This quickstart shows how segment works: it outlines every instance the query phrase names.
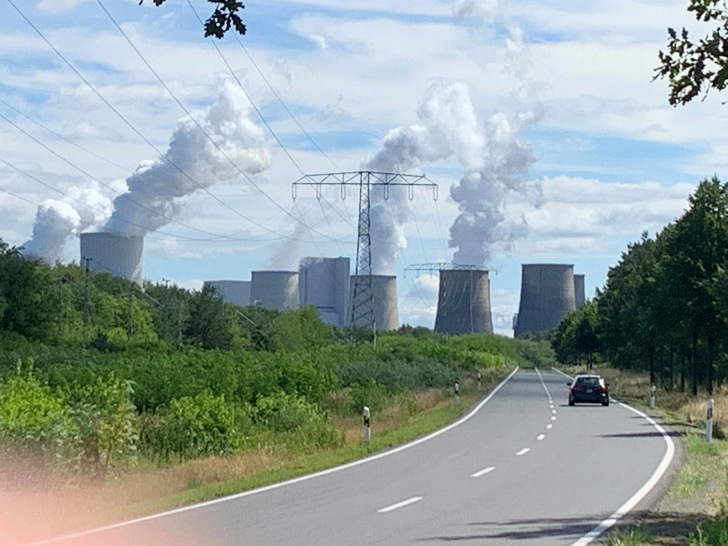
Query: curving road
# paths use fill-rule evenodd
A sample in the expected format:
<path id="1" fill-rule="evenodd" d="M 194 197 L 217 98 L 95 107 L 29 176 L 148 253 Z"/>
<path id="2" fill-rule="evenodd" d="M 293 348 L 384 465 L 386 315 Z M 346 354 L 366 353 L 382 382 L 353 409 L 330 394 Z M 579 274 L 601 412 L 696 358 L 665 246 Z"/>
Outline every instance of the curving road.
<path id="1" fill-rule="evenodd" d="M 586 544 L 634 506 L 650 491 L 671 461 L 674 447 L 668 435 L 651 419 L 621 404 L 567 406 L 567 378 L 556 371 L 519 371 L 513 374 L 472 411 L 457 423 L 406 446 L 335 469 L 223 499 L 92 532 L 47 542 L 62 545 L 265 545 L 402 545 L 423 544 L 555 545 Z"/>

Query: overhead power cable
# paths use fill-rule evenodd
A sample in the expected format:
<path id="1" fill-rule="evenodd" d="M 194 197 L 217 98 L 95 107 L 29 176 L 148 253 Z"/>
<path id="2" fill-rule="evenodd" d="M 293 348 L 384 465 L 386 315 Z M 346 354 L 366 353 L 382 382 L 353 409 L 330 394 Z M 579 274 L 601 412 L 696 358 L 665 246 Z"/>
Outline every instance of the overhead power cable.
<path id="1" fill-rule="evenodd" d="M 152 214 L 165 219 L 170 223 L 175 223 L 187 228 L 218 238 L 227 238 L 227 235 L 215 233 L 200 229 L 165 215 L 158 211 L 146 206 L 130 197 L 128 194 L 119 194 L 109 185 L 99 180 L 76 164 L 64 157 L 36 138 L 3 114 L 0 112 L 0 117 L 17 129 L 40 146 L 85 176 L 106 188 L 116 195 L 130 202 Z M 127 221 L 120 218 L 120 220 L 131 223 Z M 150 228 L 145 231 L 151 231 Z"/>
<path id="2" fill-rule="evenodd" d="M 213 39 L 209 39 L 228 70 L 239 86 L 272 136 L 301 175 L 305 174 L 276 133 L 267 121 L 251 96 L 250 96 L 234 70 L 221 50 Z M 238 38 L 238 43 L 242 48 L 261 77 L 286 111 L 302 131 L 320 152 L 335 166 L 335 164 L 318 145 L 298 121 L 277 92 L 254 61 L 242 44 Z M 350 219 L 345 217 L 329 202 L 323 196 L 319 196 L 319 199 L 323 199 L 335 213 L 338 216 L 352 227 L 356 227 Z M 189 0 L 187 0 L 189 6 L 200 24 L 202 24 L 202 20 L 197 11 Z M 327 215 L 322 208 L 322 214 Z"/>
<path id="3" fill-rule="evenodd" d="M 92 151 L 87 148 L 82 146 L 70 139 L 48 127 L 19 110 L 0 98 L 0 103 L 9 109 L 48 132 L 57 138 L 62 140 L 82 151 L 127 173 L 128 173 L 130 169 L 119 164 Z"/>
<path id="4" fill-rule="evenodd" d="M 19 8 L 12 0 L 7 0 L 8 2 L 26 22 L 54 52 L 87 86 L 117 117 L 154 150 L 169 164 L 190 181 L 212 197 L 223 206 L 250 223 L 258 227 L 267 232 L 272 233 L 280 237 L 295 240 L 295 238 L 276 231 L 246 216 L 223 201 L 210 192 L 196 180 L 175 163 L 163 154 L 161 150 L 145 136 L 110 103 L 65 57 L 45 36 Z"/>
<path id="5" fill-rule="evenodd" d="M 103 4 L 101 0 L 97 0 L 97 3 L 105 13 L 135 52 L 173 99 L 187 115 L 190 119 L 205 136 L 223 157 L 257 190 L 274 205 L 286 215 L 310 229 L 302 220 L 294 216 L 267 193 L 244 171 L 239 167 L 219 144 L 212 138 L 181 101 L 177 97 L 130 39 Z M 227 204 L 201 185 L 196 184 L 202 189 L 214 198 L 221 204 L 250 222 L 255 222 Z M 322 232 L 315 232 L 319 235 L 330 240 L 332 238 Z M 251 104 L 257 112 L 257 108 L 251 99 Z M 256 223 L 265 229 L 271 229 Z M 250 98 L 246 92 L 246 97 Z"/>

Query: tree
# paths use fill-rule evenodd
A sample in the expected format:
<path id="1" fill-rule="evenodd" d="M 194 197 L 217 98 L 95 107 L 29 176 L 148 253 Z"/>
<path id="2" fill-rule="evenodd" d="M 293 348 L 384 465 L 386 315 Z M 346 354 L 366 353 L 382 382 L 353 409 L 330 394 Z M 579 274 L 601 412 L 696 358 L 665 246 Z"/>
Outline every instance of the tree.
<path id="1" fill-rule="evenodd" d="M 189 342 L 205 349 L 232 349 L 234 345 L 234 334 L 232 330 L 236 322 L 229 312 L 222 299 L 218 296 L 215 288 L 206 284 L 201 291 L 194 294 L 189 303 L 190 309 L 189 318 L 185 330 L 185 336 Z"/>
<path id="2" fill-rule="evenodd" d="M 49 267 L 36 260 L 23 257 L 17 248 L 10 247 L 0 239 L 0 330 L 12 331 L 27 337 L 38 339 L 44 339 L 57 319 L 60 306 L 60 296 Z"/>
<path id="3" fill-rule="evenodd" d="M 659 51 L 660 66 L 655 69 L 656 74 L 654 78 L 667 78 L 670 86 L 669 103 L 674 106 L 686 104 L 702 93 L 704 99 L 711 87 L 721 92 L 728 83 L 728 11 L 724 0 L 690 0 L 688 11 L 693 12 L 698 22 L 717 23 L 717 27 L 696 43 L 691 40 L 687 29 L 683 28 L 679 34 L 674 28 L 668 28 L 668 36 L 667 53 Z M 704 92 L 703 86 L 707 86 Z"/>
<path id="4" fill-rule="evenodd" d="M 235 0 L 207 0 L 216 5 L 214 12 L 206 21 L 204 25 L 205 31 L 205 37 L 213 36 L 219 39 L 223 37 L 226 32 L 232 28 L 242 35 L 246 33 L 246 26 L 239 14 L 240 10 L 244 9 L 243 3 Z M 152 0 L 157 7 L 161 5 L 167 0 Z M 144 0 L 140 0 L 140 5 L 142 4 Z"/>

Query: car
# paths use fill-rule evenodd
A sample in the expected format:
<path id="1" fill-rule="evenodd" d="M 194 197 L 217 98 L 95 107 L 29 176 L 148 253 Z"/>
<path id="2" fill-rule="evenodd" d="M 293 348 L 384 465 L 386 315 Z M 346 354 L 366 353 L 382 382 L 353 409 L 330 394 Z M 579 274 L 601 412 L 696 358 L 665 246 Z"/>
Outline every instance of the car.
<path id="1" fill-rule="evenodd" d="M 570 387 L 568 401 L 569 406 L 573 406 L 576 402 L 583 402 L 600 403 L 604 406 L 609 406 L 609 395 L 608 384 L 600 375 L 594 374 L 583 374 L 575 376 L 572 382 L 566 383 Z"/>

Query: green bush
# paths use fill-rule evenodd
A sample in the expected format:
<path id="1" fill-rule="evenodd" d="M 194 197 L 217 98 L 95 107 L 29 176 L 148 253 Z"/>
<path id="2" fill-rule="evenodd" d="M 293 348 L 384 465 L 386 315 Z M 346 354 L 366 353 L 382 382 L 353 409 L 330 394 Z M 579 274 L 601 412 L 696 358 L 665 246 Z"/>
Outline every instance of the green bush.
<path id="1" fill-rule="evenodd" d="M 295 446 L 296 450 L 303 450 L 319 448 L 337 445 L 342 441 L 339 433 L 330 423 L 326 414 L 301 396 L 279 392 L 269 396 L 260 398 L 257 402 L 253 415 L 254 422 L 268 430 L 282 435 L 283 442 Z"/>
<path id="2" fill-rule="evenodd" d="M 728 518 L 723 516 L 715 519 L 708 520 L 700 523 L 689 537 L 689 546 L 728 546 Z"/>
<path id="3" fill-rule="evenodd" d="M 382 410 L 385 404 L 387 397 L 387 390 L 373 379 L 370 378 L 362 384 L 356 383 L 352 384 L 349 390 L 350 397 L 348 407 L 349 413 L 357 415 L 361 414 L 365 405 L 373 412 L 377 412 Z"/>
<path id="4" fill-rule="evenodd" d="M 20 373 L 0 385 L 0 438 L 7 447 L 14 448 L 30 449 L 40 453 L 67 458 L 72 456 L 78 432 L 77 427 L 62 395 L 53 390 L 30 373 Z"/>
<path id="5" fill-rule="evenodd" d="M 133 391 L 132 381 L 119 379 L 112 373 L 107 377 L 97 377 L 94 382 L 83 386 L 77 386 L 68 394 L 70 409 L 77 426 L 81 465 L 84 470 L 102 478 L 109 469 L 113 459 L 121 461 L 133 461 L 137 446 L 138 436 L 138 416 L 131 398 Z"/>
<path id="6" fill-rule="evenodd" d="M 233 453 L 241 447 L 243 440 L 235 425 L 236 421 L 234 408 L 225 402 L 223 397 L 214 395 L 207 390 L 193 397 L 187 396 L 172 400 L 168 408 L 160 408 L 154 415 L 145 415 L 142 423 L 141 446 L 146 454 L 166 460 L 173 458 L 184 460 L 213 455 L 224 455 Z"/>

